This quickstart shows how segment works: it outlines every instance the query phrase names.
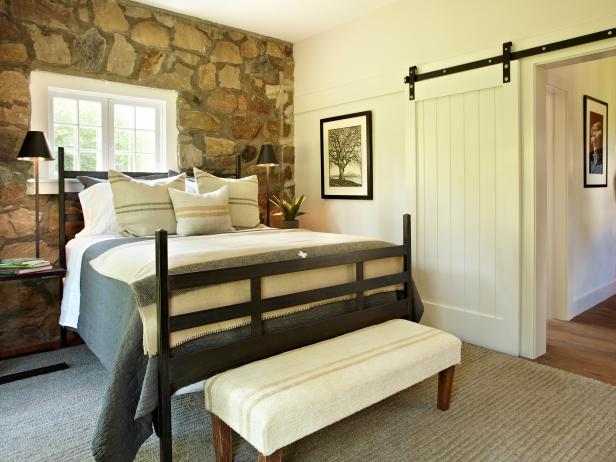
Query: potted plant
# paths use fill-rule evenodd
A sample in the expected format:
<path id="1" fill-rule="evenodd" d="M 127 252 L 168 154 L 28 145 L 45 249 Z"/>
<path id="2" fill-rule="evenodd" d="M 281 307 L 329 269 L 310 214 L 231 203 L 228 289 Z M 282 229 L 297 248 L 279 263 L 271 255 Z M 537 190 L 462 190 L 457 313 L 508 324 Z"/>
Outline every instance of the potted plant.
<path id="1" fill-rule="evenodd" d="M 299 224 L 297 217 L 306 213 L 300 211 L 300 208 L 305 199 L 304 195 L 297 197 L 294 196 L 288 201 L 275 196 L 269 201 L 279 209 L 279 212 L 274 213 L 274 215 L 283 217 L 282 224 L 282 228 L 289 229 L 298 228 Z"/>

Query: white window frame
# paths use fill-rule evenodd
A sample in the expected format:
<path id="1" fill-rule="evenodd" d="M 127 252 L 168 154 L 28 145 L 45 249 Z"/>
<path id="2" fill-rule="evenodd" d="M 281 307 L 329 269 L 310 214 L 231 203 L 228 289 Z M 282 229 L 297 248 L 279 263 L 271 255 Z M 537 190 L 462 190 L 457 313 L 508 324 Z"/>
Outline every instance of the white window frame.
<path id="1" fill-rule="evenodd" d="M 50 137 L 49 141 L 55 152 L 55 145 L 54 141 L 55 135 L 54 127 L 55 123 L 54 118 L 54 114 L 53 99 L 57 97 L 62 98 L 87 101 L 92 101 L 101 103 L 101 130 L 102 144 L 101 146 L 102 156 L 100 167 L 97 160 L 97 170 L 108 170 L 108 145 L 107 147 L 109 121 L 107 100 L 99 96 L 81 94 L 69 90 L 59 89 L 52 89 L 50 88 L 48 92 L 48 121 L 49 125 L 48 130 Z M 77 106 L 77 147 L 75 150 L 76 161 L 79 157 L 79 106 Z"/>
<path id="2" fill-rule="evenodd" d="M 33 70 L 30 74 L 29 88 L 31 97 L 31 107 L 30 122 L 31 130 L 39 130 L 46 133 L 50 142 L 52 134 L 49 130 L 48 89 L 53 88 L 58 88 L 70 89 L 70 92 L 80 91 L 108 95 L 118 95 L 122 98 L 133 97 L 152 100 L 152 99 L 165 101 L 165 128 L 164 133 L 166 158 L 163 164 L 166 169 L 178 169 L 178 146 L 177 107 L 178 91 L 142 86 L 135 83 L 123 83 L 95 78 L 88 78 L 37 70 Z M 57 194 L 57 175 L 54 170 L 55 162 L 43 162 L 40 167 L 40 185 L 45 194 Z M 72 179 L 67 179 L 65 183 L 68 189 L 76 187 Z"/>
<path id="3" fill-rule="evenodd" d="M 154 171 L 166 171 L 167 167 L 166 162 L 167 156 L 166 149 L 166 101 L 162 100 L 117 95 L 54 87 L 48 87 L 48 132 L 51 138 L 50 143 L 55 146 L 54 139 L 54 122 L 53 99 L 56 97 L 100 102 L 102 108 L 101 112 L 102 130 L 102 159 L 100 169 L 104 171 L 114 167 L 115 155 L 114 132 L 114 106 L 118 104 L 136 106 L 151 107 L 155 109 L 156 125 L 157 134 L 155 143 L 156 149 L 155 166 Z M 50 166 L 47 177 L 56 176 L 54 169 Z M 79 110 L 76 117 L 79 123 Z M 78 159 L 79 153 L 77 148 L 76 155 Z M 97 161 L 97 171 L 99 166 Z M 77 132 L 77 140 L 79 135 Z"/>
<path id="4" fill-rule="evenodd" d="M 108 100 L 108 116 L 110 131 L 108 136 L 109 146 L 109 159 L 115 159 L 114 116 L 114 109 L 115 105 L 138 105 L 142 107 L 151 107 L 155 109 L 155 124 L 158 134 L 155 141 L 155 150 L 158 155 L 156 158 L 156 171 L 165 169 L 165 159 L 166 155 L 163 148 L 165 145 L 165 122 L 164 118 L 165 110 L 164 106 L 166 102 L 157 100 L 140 100 L 137 104 L 132 100 L 125 97 L 119 98 L 115 97 Z M 133 130 L 137 130 L 135 127 Z"/>

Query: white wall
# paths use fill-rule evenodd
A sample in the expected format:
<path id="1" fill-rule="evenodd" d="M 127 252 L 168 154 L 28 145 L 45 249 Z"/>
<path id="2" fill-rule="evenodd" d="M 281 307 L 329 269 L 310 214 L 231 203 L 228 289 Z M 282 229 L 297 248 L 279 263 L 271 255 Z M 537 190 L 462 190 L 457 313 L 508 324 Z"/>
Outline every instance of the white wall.
<path id="1" fill-rule="evenodd" d="M 614 156 L 616 139 L 616 57 L 547 70 L 547 83 L 566 91 L 566 133 L 567 190 L 568 266 L 568 305 L 565 319 L 570 319 L 610 296 L 616 294 L 616 160 Z M 608 103 L 608 125 L 607 129 L 608 151 L 608 186 L 604 188 L 583 188 L 583 95 L 588 95 Z"/>
<path id="2" fill-rule="evenodd" d="M 401 215 L 410 208 L 406 181 L 409 162 L 406 141 L 408 96 L 402 79 L 409 66 L 428 64 L 479 51 L 478 57 L 499 55 L 502 42 L 512 41 L 520 46 L 548 38 L 558 40 L 568 36 L 567 28 L 588 26 L 587 32 L 595 32 L 596 22 L 616 22 L 616 3 L 612 0 L 593 0 L 586 2 L 567 0 L 521 0 L 514 3 L 494 0 L 443 0 L 436 2 L 400 0 L 330 31 L 294 44 L 295 68 L 295 113 L 296 191 L 307 196 L 305 210 L 310 213 L 302 217 L 302 225 L 312 229 L 369 235 L 399 242 L 401 238 Z M 373 110 L 374 201 L 324 200 L 320 199 L 320 155 L 319 122 L 321 118 L 366 110 Z M 420 82 L 416 91 L 422 91 Z"/>

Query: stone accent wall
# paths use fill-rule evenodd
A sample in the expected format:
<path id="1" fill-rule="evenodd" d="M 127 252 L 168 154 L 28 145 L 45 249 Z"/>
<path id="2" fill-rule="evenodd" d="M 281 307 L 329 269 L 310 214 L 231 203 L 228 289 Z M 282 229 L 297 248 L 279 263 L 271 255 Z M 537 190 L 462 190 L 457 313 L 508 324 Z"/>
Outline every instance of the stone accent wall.
<path id="1" fill-rule="evenodd" d="M 178 129 L 178 163 L 181 170 L 197 166 L 212 170 L 234 171 L 234 155 L 241 154 L 244 164 L 244 174 L 259 173 L 262 192 L 260 200 L 263 211 L 265 204 L 264 172 L 254 165 L 262 142 L 274 143 L 281 165 L 272 171 L 271 188 L 273 193 L 292 193 L 294 186 L 293 111 L 293 52 L 291 44 L 250 33 L 121 0 L 0 0 L 0 258 L 34 255 L 34 199 L 26 194 L 26 180 L 32 177 L 32 164 L 14 160 L 30 121 L 29 74 L 34 69 L 179 91 L 177 111 Z M 57 326 L 59 293 L 56 280 L 42 283 L 0 283 L 0 356 L 34 345 L 57 341 L 59 330 Z M 41 196 L 42 256 L 57 262 L 57 202 L 55 197 Z"/>

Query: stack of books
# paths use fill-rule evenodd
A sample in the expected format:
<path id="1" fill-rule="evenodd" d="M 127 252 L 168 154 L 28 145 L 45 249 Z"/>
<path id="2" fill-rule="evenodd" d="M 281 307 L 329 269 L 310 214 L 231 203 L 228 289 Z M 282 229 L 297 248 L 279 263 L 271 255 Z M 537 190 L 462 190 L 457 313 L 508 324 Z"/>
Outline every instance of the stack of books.
<path id="1" fill-rule="evenodd" d="M 41 271 L 51 270 L 52 266 L 49 261 L 36 258 L 17 258 L 13 259 L 0 259 L 0 275 L 6 275 L 23 274 Z"/>

